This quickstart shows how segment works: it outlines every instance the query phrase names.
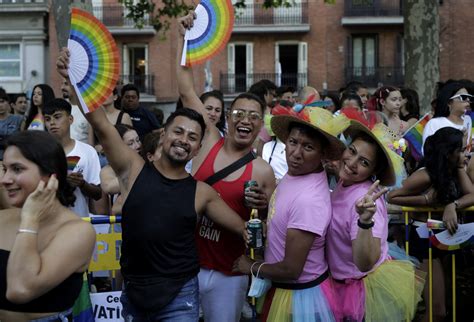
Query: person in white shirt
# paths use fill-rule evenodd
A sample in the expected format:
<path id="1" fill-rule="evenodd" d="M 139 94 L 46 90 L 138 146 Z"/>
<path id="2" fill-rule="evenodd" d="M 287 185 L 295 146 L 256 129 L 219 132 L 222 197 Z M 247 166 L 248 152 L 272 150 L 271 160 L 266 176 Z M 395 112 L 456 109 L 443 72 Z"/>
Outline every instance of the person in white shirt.
<path id="1" fill-rule="evenodd" d="M 100 199 L 102 195 L 100 184 L 100 165 L 98 157 L 93 147 L 80 141 L 72 139 L 70 135 L 70 127 L 73 122 L 73 118 L 71 114 L 71 106 L 65 99 L 54 99 L 46 104 L 43 109 L 46 130 L 62 144 L 68 160 L 68 175 L 67 179 L 70 185 L 76 188 L 74 192 L 76 199 L 74 206 L 70 208 L 81 217 L 89 217 L 89 198 L 96 200 Z"/>
<path id="2" fill-rule="evenodd" d="M 74 120 L 70 128 L 70 135 L 72 139 L 80 141 L 84 143 L 88 143 L 89 133 L 88 135 L 90 125 L 81 112 L 78 106 L 72 90 L 71 89 L 71 84 L 64 78 L 61 86 L 61 90 L 63 98 L 71 103 L 72 108 L 71 110 L 71 114 Z"/>
<path id="3" fill-rule="evenodd" d="M 473 101 L 473 96 L 469 94 L 463 84 L 455 82 L 445 85 L 439 92 L 437 99 L 433 117 L 426 125 L 423 132 L 423 147 L 427 138 L 432 135 L 441 128 L 446 127 L 452 127 L 462 131 L 464 134 L 464 138 L 467 145 L 467 149 L 469 152 L 471 147 L 472 123 L 470 116 L 466 115 L 466 112 L 470 106 L 470 102 Z"/>

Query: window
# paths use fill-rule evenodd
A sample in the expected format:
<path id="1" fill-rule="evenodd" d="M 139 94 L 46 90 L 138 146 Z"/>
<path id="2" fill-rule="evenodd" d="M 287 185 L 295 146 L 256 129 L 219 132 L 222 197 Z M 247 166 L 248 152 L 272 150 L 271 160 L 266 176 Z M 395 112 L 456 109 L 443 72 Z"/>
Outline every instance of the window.
<path id="1" fill-rule="evenodd" d="M 375 69 L 377 62 L 376 39 L 376 35 L 365 35 L 361 36 L 352 36 L 352 52 L 351 65 L 353 68 L 353 74 L 356 76 L 371 75 L 375 75 Z"/>
<path id="2" fill-rule="evenodd" d="M 0 44 L 0 78 L 21 78 L 21 49 L 20 44 L 7 44 L 3 43 L 5 44 Z"/>

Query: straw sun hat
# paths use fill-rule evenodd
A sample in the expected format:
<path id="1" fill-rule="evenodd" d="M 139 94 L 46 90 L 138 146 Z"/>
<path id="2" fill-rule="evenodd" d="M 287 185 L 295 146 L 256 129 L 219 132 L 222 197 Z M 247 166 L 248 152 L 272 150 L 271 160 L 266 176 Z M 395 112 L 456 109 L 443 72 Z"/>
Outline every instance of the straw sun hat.
<path id="1" fill-rule="evenodd" d="M 342 116 L 334 117 L 332 113 L 319 107 L 306 107 L 300 112 L 296 112 L 292 109 L 282 109 L 278 115 L 273 115 L 271 119 L 271 129 L 275 136 L 280 140 L 285 143 L 289 135 L 289 130 L 290 124 L 295 123 L 302 124 L 311 128 L 312 128 L 321 134 L 328 140 L 329 144 L 326 149 L 326 158 L 332 160 L 339 159 L 346 146 L 336 137 L 341 133 L 349 126 L 350 122 L 346 117 Z"/>
<path id="2" fill-rule="evenodd" d="M 346 137 L 354 138 L 361 132 L 365 133 L 373 139 L 376 144 L 380 147 L 384 154 L 387 161 L 388 167 L 384 169 L 377 179 L 380 180 L 380 184 L 384 186 L 392 186 L 401 180 L 401 175 L 403 174 L 404 160 L 400 155 L 393 151 L 394 147 L 394 142 L 398 141 L 393 132 L 383 123 L 377 123 L 370 129 L 366 126 L 358 121 L 354 120 L 350 120 L 350 125 L 344 133 Z"/>

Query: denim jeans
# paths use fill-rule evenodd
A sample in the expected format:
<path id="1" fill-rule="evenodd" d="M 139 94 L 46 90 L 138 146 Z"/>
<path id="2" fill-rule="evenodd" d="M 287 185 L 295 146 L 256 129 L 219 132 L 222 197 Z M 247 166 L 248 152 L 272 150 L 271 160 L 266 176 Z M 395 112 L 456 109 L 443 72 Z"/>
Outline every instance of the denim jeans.
<path id="1" fill-rule="evenodd" d="M 49 316 L 37 319 L 32 320 L 29 322 L 65 322 L 72 321 L 72 308 L 70 309 L 65 311 Z"/>
<path id="2" fill-rule="evenodd" d="M 198 281 L 197 277 L 194 277 L 183 286 L 175 298 L 167 305 L 157 313 L 152 313 L 141 311 L 130 302 L 126 294 L 126 290 L 123 291 L 120 299 L 123 306 L 122 312 L 125 322 L 143 322 L 147 321 L 152 322 L 158 321 L 163 322 L 195 322 L 199 320 L 199 296 Z"/>

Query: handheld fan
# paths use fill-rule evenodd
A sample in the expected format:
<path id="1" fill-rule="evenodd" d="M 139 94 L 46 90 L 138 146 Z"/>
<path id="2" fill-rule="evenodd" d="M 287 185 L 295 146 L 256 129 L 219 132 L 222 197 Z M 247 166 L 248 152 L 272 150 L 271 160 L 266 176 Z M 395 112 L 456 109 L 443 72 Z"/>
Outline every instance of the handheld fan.
<path id="1" fill-rule="evenodd" d="M 78 163 L 80 159 L 80 156 L 68 156 L 67 159 L 67 166 L 68 172 L 73 172 Z"/>
<path id="2" fill-rule="evenodd" d="M 440 233 L 434 235 L 430 237 L 431 243 L 437 248 L 442 250 L 446 250 L 450 251 L 459 249 L 469 245 L 474 244 L 474 223 L 467 224 L 458 224 L 458 230 L 452 235 L 446 230 Z"/>
<path id="3" fill-rule="evenodd" d="M 220 52 L 228 42 L 232 32 L 234 21 L 234 11 L 231 0 L 202 0 L 195 10 L 196 17 L 193 27 L 186 31 L 184 38 L 185 41 L 181 61 L 181 66 L 199 64 L 209 59 Z"/>
<path id="4" fill-rule="evenodd" d="M 117 48 L 115 42 L 110 33 L 104 25 L 88 12 L 73 7 L 71 15 L 71 24 L 70 35 L 68 41 L 68 48 L 70 52 L 70 62 L 68 72 L 71 82 L 75 89 L 85 113 L 91 112 L 100 107 L 105 100 L 110 96 L 116 84 L 119 77 L 119 57 Z"/>

